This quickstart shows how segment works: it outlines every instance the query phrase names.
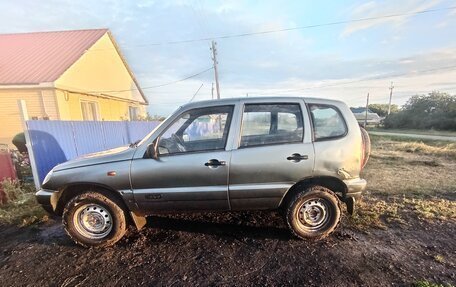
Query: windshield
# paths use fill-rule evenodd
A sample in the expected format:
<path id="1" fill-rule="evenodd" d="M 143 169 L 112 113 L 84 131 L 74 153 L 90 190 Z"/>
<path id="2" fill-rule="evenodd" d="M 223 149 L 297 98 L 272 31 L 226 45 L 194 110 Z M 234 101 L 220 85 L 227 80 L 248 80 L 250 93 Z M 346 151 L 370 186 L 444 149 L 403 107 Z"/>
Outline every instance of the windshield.
<path id="1" fill-rule="evenodd" d="M 136 146 L 140 146 L 141 145 L 149 139 L 152 135 L 157 130 L 165 123 L 167 123 L 171 116 L 177 113 L 182 107 L 183 106 L 180 106 L 163 121 L 149 133 L 140 141 L 138 142 Z"/>

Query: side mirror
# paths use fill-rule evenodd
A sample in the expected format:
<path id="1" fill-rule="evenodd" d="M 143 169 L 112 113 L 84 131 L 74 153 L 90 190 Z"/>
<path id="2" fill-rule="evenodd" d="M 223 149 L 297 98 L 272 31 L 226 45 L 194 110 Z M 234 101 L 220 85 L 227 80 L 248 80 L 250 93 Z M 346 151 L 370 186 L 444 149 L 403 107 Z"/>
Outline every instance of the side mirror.
<path id="1" fill-rule="evenodd" d="M 157 139 L 152 142 L 152 143 L 148 145 L 147 149 L 146 154 L 148 158 L 157 159 L 158 159 L 158 143 L 159 139 Z"/>

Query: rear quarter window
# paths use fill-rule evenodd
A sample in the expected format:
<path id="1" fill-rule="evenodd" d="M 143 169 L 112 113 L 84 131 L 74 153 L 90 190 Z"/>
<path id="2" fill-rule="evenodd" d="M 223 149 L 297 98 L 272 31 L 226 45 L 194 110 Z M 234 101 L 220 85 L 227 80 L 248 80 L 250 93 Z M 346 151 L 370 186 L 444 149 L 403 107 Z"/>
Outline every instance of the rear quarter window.
<path id="1" fill-rule="evenodd" d="M 336 107 L 328 105 L 316 104 L 310 104 L 309 107 L 311 113 L 312 121 L 314 132 L 314 139 L 319 140 L 335 138 L 344 136 L 347 132 L 347 127 L 344 119 L 340 111 Z"/>

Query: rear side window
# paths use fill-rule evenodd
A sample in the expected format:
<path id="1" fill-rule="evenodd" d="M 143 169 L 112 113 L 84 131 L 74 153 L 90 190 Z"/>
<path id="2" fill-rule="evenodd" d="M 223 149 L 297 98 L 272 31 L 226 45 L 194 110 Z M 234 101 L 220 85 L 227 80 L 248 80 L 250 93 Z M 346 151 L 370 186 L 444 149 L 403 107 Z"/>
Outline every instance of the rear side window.
<path id="1" fill-rule="evenodd" d="M 330 139 L 328 138 L 340 137 L 345 135 L 347 131 L 347 128 L 344 120 L 340 112 L 336 107 L 327 105 L 321 105 L 313 104 L 309 106 L 312 118 L 312 121 L 314 129 L 314 136 L 315 140 Z"/>
<path id="2" fill-rule="evenodd" d="M 258 146 L 272 144 L 277 144 L 299 142 L 303 140 L 303 130 L 302 113 L 299 104 L 249 104 L 245 106 L 243 115 L 240 147 Z"/>

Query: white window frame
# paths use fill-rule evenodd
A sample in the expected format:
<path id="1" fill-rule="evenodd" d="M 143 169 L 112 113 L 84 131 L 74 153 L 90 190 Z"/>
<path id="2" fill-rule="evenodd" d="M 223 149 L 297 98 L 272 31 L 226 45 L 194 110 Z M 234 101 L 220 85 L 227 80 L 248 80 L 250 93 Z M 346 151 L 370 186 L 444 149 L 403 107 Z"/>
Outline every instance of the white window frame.
<path id="1" fill-rule="evenodd" d="M 83 121 L 91 121 L 89 120 L 84 119 L 84 114 L 83 110 L 82 103 L 86 103 L 89 104 L 94 103 L 95 105 L 95 113 L 96 117 L 95 121 L 100 121 L 101 115 L 100 117 L 99 103 L 98 101 L 92 100 L 80 99 L 80 106 L 81 116 Z"/>
<path id="2" fill-rule="evenodd" d="M 128 112 L 129 120 L 132 121 L 138 121 L 139 119 L 140 112 L 140 108 L 137 106 L 131 105 L 127 106 L 129 107 Z M 130 111 L 130 108 L 132 108 L 136 109 L 136 119 L 132 119 Z"/>

